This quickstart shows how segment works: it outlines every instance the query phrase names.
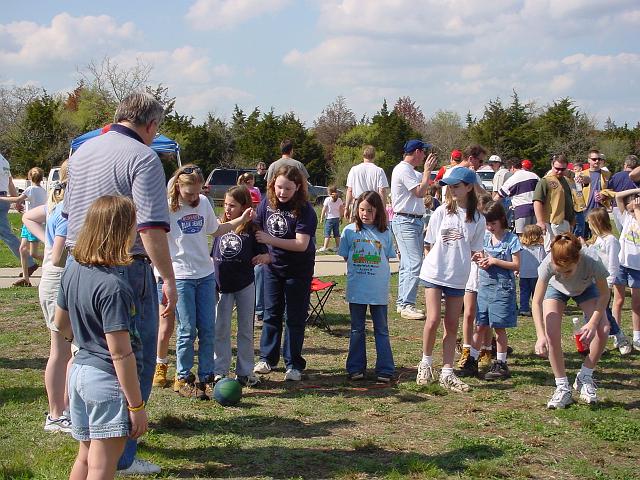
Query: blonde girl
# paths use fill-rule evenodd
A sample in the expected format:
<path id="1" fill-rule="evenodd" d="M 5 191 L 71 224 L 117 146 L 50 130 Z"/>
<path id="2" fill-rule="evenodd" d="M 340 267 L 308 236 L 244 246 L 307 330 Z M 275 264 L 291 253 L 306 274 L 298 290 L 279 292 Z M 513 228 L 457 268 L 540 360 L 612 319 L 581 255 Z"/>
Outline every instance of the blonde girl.
<path id="1" fill-rule="evenodd" d="M 531 316 L 530 302 L 537 282 L 538 275 L 537 271 L 540 264 L 546 255 L 544 248 L 544 233 L 540 226 L 533 224 L 525 226 L 520 239 L 522 246 L 519 276 L 520 303 L 519 314 L 523 316 Z"/>
<path id="2" fill-rule="evenodd" d="M 453 363 L 455 351 L 458 323 L 462 308 L 466 282 L 469 278 L 473 254 L 482 251 L 485 222 L 484 218 L 477 210 L 477 199 L 474 189 L 476 173 L 465 167 L 459 167 L 451 170 L 451 174 L 439 182 L 448 187 L 445 196 L 445 203 L 435 211 L 430 221 L 430 227 L 425 238 L 425 247 L 428 251 L 423 261 L 420 277 L 426 287 L 425 292 L 426 317 L 423 334 L 423 356 L 418 366 L 417 383 L 423 385 L 435 381 L 432 354 L 436 339 L 439 323 L 444 322 L 443 351 L 443 367 L 439 380 L 440 385 L 447 389 L 458 392 L 465 392 L 469 390 L 469 386 L 460 380 L 453 372 Z M 444 319 L 440 319 L 441 296 L 445 295 L 445 310 Z"/>
<path id="3" fill-rule="evenodd" d="M 148 429 L 148 419 L 139 384 L 135 357 L 142 354 L 141 340 L 136 329 L 132 327 L 135 313 L 134 292 L 124 276 L 126 267 L 133 262 L 129 252 L 136 238 L 136 217 L 134 204 L 129 198 L 120 196 L 104 196 L 98 198 L 90 207 L 73 251 L 73 258 L 68 263 L 62 275 L 55 323 L 61 335 L 78 347 L 69 375 L 69 398 L 73 437 L 81 443 L 70 475 L 72 479 L 114 477 L 118 460 L 124 450 L 127 438 L 136 439 Z"/>
<path id="4" fill-rule="evenodd" d="M 256 199 L 256 202 L 251 203 L 260 203 L 262 195 L 260 191 L 255 185 L 255 178 L 254 174 L 250 172 L 246 172 L 238 177 L 237 184 L 239 186 L 243 185 L 247 187 L 252 197 Z"/>

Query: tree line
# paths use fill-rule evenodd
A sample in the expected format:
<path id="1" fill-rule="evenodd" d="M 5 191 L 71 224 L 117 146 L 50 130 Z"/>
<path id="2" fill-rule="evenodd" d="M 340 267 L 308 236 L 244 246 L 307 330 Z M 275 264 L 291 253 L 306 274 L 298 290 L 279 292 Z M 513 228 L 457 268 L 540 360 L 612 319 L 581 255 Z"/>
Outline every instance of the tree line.
<path id="1" fill-rule="evenodd" d="M 159 131 L 180 143 L 182 161 L 198 164 L 206 173 L 215 167 L 254 166 L 259 161 L 270 163 L 280 157 L 279 144 L 284 137 L 292 139 L 295 146 L 295 157 L 306 165 L 313 183 L 344 185 L 349 168 L 362 160 L 362 145 L 370 144 L 376 147 L 376 161 L 388 174 L 401 157 L 403 143 L 409 138 L 422 138 L 433 144 L 442 164 L 446 162 L 450 151 L 477 142 L 504 159 L 515 156 L 532 160 L 538 174 L 547 171 L 549 155 L 564 152 L 571 161 L 584 162 L 588 149 L 595 147 L 605 154 L 611 170 L 619 170 L 626 154 L 640 154 L 640 122 L 634 126 L 618 125 L 609 117 L 602 128 L 570 98 L 562 98 L 543 106 L 532 103 L 522 103 L 516 91 L 512 92 L 507 103 L 498 98 L 488 102 L 479 118 L 468 113 L 464 119 L 456 112 L 440 110 L 427 117 L 410 97 L 397 98 L 391 109 L 385 98 L 375 116 L 357 118 L 342 95 L 326 106 L 309 128 L 292 112 L 261 111 L 258 107 L 246 112 L 236 105 L 231 118 L 227 119 L 209 113 L 204 121 L 198 122 L 192 116 L 175 111 L 175 100 L 164 85 L 150 86 L 148 80 L 151 67 L 139 60 L 134 68 L 124 69 L 106 56 L 101 62 L 93 61 L 79 72 L 81 77 L 74 91 L 64 95 L 51 95 L 45 90 L 34 87 L 0 87 L 0 151 L 11 161 L 13 176 L 22 176 L 34 165 L 47 171 L 67 158 L 71 139 L 87 131 L 104 126 L 112 120 L 117 104 L 127 92 L 144 88 L 165 104 L 165 119 Z M 163 154 L 162 159 L 168 175 L 175 167 L 175 159 Z"/>

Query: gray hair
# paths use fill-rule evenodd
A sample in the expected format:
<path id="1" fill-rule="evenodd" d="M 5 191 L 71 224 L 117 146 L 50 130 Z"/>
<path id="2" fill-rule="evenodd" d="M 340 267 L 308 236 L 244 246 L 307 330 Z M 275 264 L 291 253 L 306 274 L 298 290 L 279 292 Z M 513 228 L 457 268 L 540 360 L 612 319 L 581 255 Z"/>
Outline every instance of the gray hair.
<path id="1" fill-rule="evenodd" d="M 164 114 L 164 109 L 160 102 L 152 95 L 146 92 L 133 92 L 125 97 L 118 106 L 114 118 L 115 123 L 126 121 L 138 126 L 145 126 L 156 120 L 158 124 L 162 121 Z"/>
<path id="2" fill-rule="evenodd" d="M 637 167 L 639 162 L 638 157 L 635 155 L 629 155 L 625 158 L 624 162 L 624 166 L 632 169 Z"/>

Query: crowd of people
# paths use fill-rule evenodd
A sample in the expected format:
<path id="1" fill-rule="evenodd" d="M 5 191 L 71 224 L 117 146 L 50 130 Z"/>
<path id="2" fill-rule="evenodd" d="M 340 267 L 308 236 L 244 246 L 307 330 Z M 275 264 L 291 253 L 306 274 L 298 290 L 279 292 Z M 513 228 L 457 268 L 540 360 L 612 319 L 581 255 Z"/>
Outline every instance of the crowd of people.
<path id="1" fill-rule="evenodd" d="M 27 286 L 35 265 L 32 244 L 40 240 L 45 246 L 39 297 L 52 342 L 44 379 L 50 406 L 44 430 L 70 432 L 80 445 L 70 478 L 86 478 L 90 471 L 108 478 L 116 473 L 149 474 L 160 472 L 159 467 L 136 457 L 137 439 L 149 428 L 146 407 L 153 387 L 171 386 L 180 396 L 210 399 L 216 382 L 230 375 L 232 360 L 231 315 L 235 308 L 237 321 L 235 377 L 243 386 L 254 387 L 284 359 L 284 381 L 299 382 L 305 377 L 304 338 L 316 252 L 315 237 L 318 218 L 308 197 L 306 168 L 294 158 L 292 141 L 281 142 L 282 157 L 268 167 L 261 161 L 256 175 L 246 174 L 226 194 L 219 219 L 203 192 L 204 176 L 194 163 L 179 167 L 166 185 L 161 163 L 150 146 L 162 119 L 163 108 L 150 94 L 132 93 L 120 103 L 111 130 L 83 144 L 61 168 L 60 181 L 49 189 L 48 199 L 38 190 L 43 174 L 35 168 L 28 173 L 35 186 L 19 196 L 11 180 L 8 161 L 0 156 L 0 235 L 22 262 L 20 285 Z M 510 378 L 508 331 L 517 327 L 518 318 L 532 316 L 536 331 L 535 354 L 549 358 L 556 384 L 547 408 L 563 408 L 574 402 L 559 337 L 566 303 L 572 298 L 585 315 L 577 328 L 586 356 L 572 386 L 587 404 L 599 401 L 593 374 L 610 335 L 623 356 L 640 347 L 640 199 L 638 158 L 626 157 L 623 171 L 610 176 L 599 151 L 588 151 L 588 166 L 570 165 L 563 154 L 550 156 L 550 170 L 540 179 L 522 159 L 489 157 L 488 166 L 494 172 L 492 188 L 484 188 L 480 176 L 488 152 L 478 144 L 452 151 L 448 163 L 431 178 L 439 158 L 429 143 L 416 139 L 405 142 L 403 158 L 394 168 L 390 180 L 375 162 L 375 148 L 363 147 L 363 161 L 349 171 L 345 201 L 332 186 L 319 216 L 324 223 L 324 244 L 318 250 L 327 252 L 331 238 L 347 265 L 346 295 L 351 321 L 346 371 L 350 381 L 367 379 L 366 314 L 370 311 L 376 348 L 375 381 L 390 384 L 396 371 L 387 321 L 390 292 L 390 259 L 400 257 L 396 309 L 404 319 L 425 320 L 416 381 L 421 386 L 437 381 L 443 388 L 462 393 L 471 389 L 463 379 L 471 376 L 493 381 Z M 23 245 L 11 234 L 6 213 L 12 202 L 21 210 L 24 200 L 31 202 L 23 215 Z M 632 339 L 623 334 L 621 314 L 627 286 L 632 293 Z M 173 379 L 167 378 L 169 345 L 175 330 L 176 372 Z M 443 327 L 441 369 L 437 374 L 433 356 L 440 323 Z M 416 306 L 419 288 L 424 288 L 424 312 Z M 258 356 L 254 351 L 254 330 L 261 326 Z M 611 216 L 620 232 L 619 240 L 612 232 Z M 462 316 L 462 339 L 457 337 Z"/>

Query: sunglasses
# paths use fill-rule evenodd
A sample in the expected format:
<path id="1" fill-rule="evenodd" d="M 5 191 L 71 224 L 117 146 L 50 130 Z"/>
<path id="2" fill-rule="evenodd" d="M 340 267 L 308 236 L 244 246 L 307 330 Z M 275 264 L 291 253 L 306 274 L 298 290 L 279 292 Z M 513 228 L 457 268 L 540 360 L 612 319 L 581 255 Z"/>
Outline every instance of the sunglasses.
<path id="1" fill-rule="evenodd" d="M 179 174 L 179 175 L 186 174 L 191 174 L 196 173 L 194 174 L 202 175 L 202 172 L 200 168 L 198 167 L 186 167 L 182 169 L 182 170 Z"/>
<path id="2" fill-rule="evenodd" d="M 553 166 L 553 169 L 559 172 L 561 172 L 567 170 L 567 167 L 557 167 Z"/>

